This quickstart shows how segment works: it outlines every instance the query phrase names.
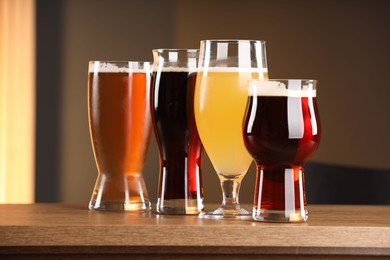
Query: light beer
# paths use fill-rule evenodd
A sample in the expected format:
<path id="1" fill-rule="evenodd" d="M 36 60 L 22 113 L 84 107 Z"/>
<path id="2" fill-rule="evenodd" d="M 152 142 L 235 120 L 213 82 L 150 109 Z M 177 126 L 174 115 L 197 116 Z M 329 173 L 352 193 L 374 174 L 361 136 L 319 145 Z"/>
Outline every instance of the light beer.
<path id="1" fill-rule="evenodd" d="M 216 69 L 207 71 L 207 78 L 202 71 L 198 72 L 198 77 L 195 94 L 195 117 L 200 119 L 196 121 L 198 130 L 206 150 L 214 167 L 218 173 L 227 176 L 244 175 L 248 169 L 252 161 L 252 159 L 245 147 L 242 137 L 242 123 L 247 101 L 247 88 L 248 80 L 252 79 L 267 78 L 266 70 L 262 76 L 254 70 L 240 70 L 232 68 L 227 68 L 220 71 Z"/>
<path id="2" fill-rule="evenodd" d="M 247 100 L 247 88 L 248 80 L 255 79 L 264 79 L 268 78 L 268 73 L 264 41 L 250 40 L 202 40 L 200 46 L 198 73 L 196 83 L 194 107 L 195 107 L 195 119 L 201 140 L 216 172 L 220 182 L 222 194 L 222 203 L 216 210 L 202 214 L 201 217 L 214 219 L 223 218 L 243 219 L 251 217 L 251 213 L 240 206 L 239 199 L 239 193 L 242 181 L 252 161 L 251 157 L 245 148 L 241 128 Z"/>

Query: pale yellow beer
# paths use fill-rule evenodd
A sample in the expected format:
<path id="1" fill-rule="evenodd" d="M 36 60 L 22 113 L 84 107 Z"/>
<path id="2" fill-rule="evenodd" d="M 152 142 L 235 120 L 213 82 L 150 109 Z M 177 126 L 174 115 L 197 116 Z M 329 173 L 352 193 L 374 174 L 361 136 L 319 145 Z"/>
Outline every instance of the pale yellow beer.
<path id="1" fill-rule="evenodd" d="M 224 176 L 237 176 L 244 175 L 247 171 L 252 161 L 252 158 L 247 151 L 244 144 L 242 132 L 242 123 L 248 97 L 248 80 L 253 79 L 267 79 L 268 75 L 267 70 L 246 69 L 232 68 L 209 68 L 208 72 L 199 71 L 196 83 L 194 106 L 196 122 L 200 137 L 210 159 L 217 173 Z"/>

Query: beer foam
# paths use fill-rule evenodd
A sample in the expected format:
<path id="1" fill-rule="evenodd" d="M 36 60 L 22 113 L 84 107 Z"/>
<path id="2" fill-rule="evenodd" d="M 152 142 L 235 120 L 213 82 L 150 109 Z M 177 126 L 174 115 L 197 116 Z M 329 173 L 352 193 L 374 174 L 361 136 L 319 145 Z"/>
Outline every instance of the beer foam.
<path id="1" fill-rule="evenodd" d="M 262 81 L 254 81 L 250 82 L 248 90 L 248 96 L 272 96 L 295 97 L 316 97 L 316 91 L 314 88 L 313 83 L 299 84 L 299 89 L 295 88 L 291 88 L 291 86 L 287 86 L 283 82 L 279 81 L 269 81 L 266 80 Z"/>
<path id="2" fill-rule="evenodd" d="M 143 68 L 139 68 L 137 62 L 123 62 L 124 66 L 125 67 L 120 67 L 115 64 L 115 62 L 112 63 L 108 62 L 100 62 L 94 61 L 96 62 L 90 62 L 89 67 L 89 72 L 105 72 L 114 73 L 123 72 L 144 73 L 150 71 L 150 67 L 146 66 L 145 65 L 145 69 Z"/>

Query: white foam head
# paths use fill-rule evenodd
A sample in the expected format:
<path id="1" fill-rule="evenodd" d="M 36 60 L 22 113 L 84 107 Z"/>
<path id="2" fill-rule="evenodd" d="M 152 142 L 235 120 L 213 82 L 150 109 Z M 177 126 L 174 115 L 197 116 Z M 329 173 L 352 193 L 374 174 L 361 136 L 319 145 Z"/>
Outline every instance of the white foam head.
<path id="1" fill-rule="evenodd" d="M 89 72 L 107 72 L 114 73 L 123 72 L 144 73 L 150 73 L 151 65 L 149 62 L 134 62 L 130 61 L 116 62 L 94 61 L 89 62 Z"/>
<path id="2" fill-rule="evenodd" d="M 316 80 L 251 80 L 249 83 L 248 94 L 251 96 L 271 96 L 294 97 L 316 97 Z"/>

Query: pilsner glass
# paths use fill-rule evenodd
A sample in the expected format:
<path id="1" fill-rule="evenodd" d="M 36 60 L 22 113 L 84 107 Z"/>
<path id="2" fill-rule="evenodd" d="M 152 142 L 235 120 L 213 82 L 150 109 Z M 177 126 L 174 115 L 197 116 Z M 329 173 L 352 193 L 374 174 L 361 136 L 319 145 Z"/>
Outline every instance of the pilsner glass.
<path id="1" fill-rule="evenodd" d="M 303 165 L 315 151 L 319 145 L 321 130 L 316 98 L 316 80 L 281 80 L 255 81 L 249 83 L 249 94 L 247 107 L 243 125 L 243 135 L 246 147 L 256 162 L 257 168 L 253 213 L 253 220 L 277 222 L 294 222 L 305 221 L 307 217 L 306 200 Z"/>
<path id="2" fill-rule="evenodd" d="M 154 59 L 151 92 L 152 119 L 154 131 L 157 140 L 159 151 L 160 165 L 158 191 L 157 212 L 168 214 L 198 214 L 203 211 L 203 191 L 201 171 L 201 163 L 203 148 L 196 128 L 194 116 L 194 92 L 199 51 L 195 49 L 154 49 L 153 53 Z"/>
<path id="3" fill-rule="evenodd" d="M 223 198 L 222 205 L 215 211 L 202 214 L 201 217 L 210 218 L 249 218 L 251 213 L 239 206 L 239 189 L 242 181 L 253 159 L 246 150 L 242 137 L 242 122 L 247 100 L 247 84 L 249 79 L 266 79 L 268 75 L 265 45 L 265 41 L 239 40 L 201 40 L 198 74 L 196 82 L 195 97 L 194 103 L 196 124 L 203 144 L 212 164 L 216 171 L 220 180 Z"/>
<path id="4" fill-rule="evenodd" d="M 98 170 L 98 176 L 89 206 L 89 209 L 122 211 L 133 210 L 150 210 L 150 203 L 142 172 L 151 133 L 151 124 L 149 99 L 151 72 L 151 64 L 147 62 L 114 62 L 92 61 L 89 64 L 88 97 L 88 109 L 91 138 L 95 159 Z"/>

